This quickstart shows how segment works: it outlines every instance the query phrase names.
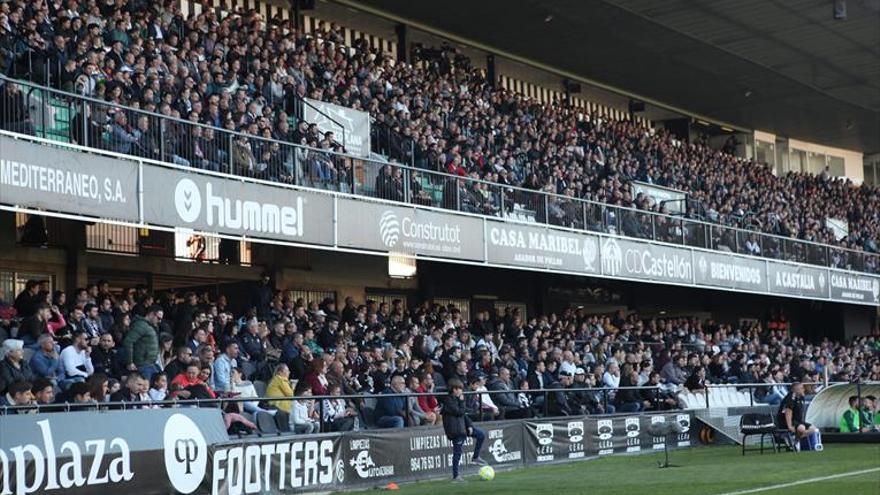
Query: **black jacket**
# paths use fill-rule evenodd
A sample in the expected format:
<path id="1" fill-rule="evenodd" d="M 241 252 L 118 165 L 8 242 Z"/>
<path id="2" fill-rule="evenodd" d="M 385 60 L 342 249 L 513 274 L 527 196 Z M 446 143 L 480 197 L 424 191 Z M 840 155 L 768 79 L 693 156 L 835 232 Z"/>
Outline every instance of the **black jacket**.
<path id="1" fill-rule="evenodd" d="M 470 419 L 466 414 L 464 400 L 455 397 L 450 393 L 442 399 L 442 406 L 443 426 L 447 438 L 451 440 L 468 435 L 468 429 L 472 427 L 472 423 Z"/>

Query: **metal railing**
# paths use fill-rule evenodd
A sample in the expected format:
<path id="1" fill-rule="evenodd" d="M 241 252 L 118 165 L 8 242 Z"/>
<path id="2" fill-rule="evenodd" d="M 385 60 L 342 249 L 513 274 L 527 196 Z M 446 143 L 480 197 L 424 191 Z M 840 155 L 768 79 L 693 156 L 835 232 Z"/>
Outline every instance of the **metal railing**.
<path id="1" fill-rule="evenodd" d="M 372 160 L 294 144 L 273 139 L 269 130 L 257 136 L 127 107 L 110 102 L 10 79 L 0 74 L 0 98 L 5 99 L 0 118 L 0 129 L 138 157 L 165 161 L 179 165 L 317 189 L 330 190 L 415 205 L 429 206 L 525 223 L 542 224 L 581 231 L 614 234 L 633 238 L 739 254 L 872 273 L 880 273 L 880 255 L 704 221 L 618 206 L 392 163 Z"/>

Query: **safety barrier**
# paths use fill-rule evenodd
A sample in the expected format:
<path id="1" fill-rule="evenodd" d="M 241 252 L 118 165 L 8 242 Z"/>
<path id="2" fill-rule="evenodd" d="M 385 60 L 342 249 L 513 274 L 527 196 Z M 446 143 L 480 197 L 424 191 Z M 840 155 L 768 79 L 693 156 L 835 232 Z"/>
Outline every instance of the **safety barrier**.
<path id="1" fill-rule="evenodd" d="M 219 409 L 189 408 L 6 416 L 0 423 L 0 495 L 38 493 L 62 489 L 67 493 L 105 493 L 110 487 L 140 494 L 183 493 L 240 494 L 320 491 L 372 486 L 393 482 L 450 476 L 452 447 L 439 426 L 312 435 L 265 436 L 229 439 Z M 496 468 L 505 469 L 545 463 L 566 462 L 607 455 L 662 450 L 668 440 L 670 447 L 690 447 L 693 414 L 680 412 L 637 415 L 587 416 L 479 423 L 486 434 L 483 458 Z M 678 432 L 668 438 L 651 436 L 649 426 L 661 422 L 678 422 Z M 471 449 L 474 439 L 468 439 L 466 449 Z"/>

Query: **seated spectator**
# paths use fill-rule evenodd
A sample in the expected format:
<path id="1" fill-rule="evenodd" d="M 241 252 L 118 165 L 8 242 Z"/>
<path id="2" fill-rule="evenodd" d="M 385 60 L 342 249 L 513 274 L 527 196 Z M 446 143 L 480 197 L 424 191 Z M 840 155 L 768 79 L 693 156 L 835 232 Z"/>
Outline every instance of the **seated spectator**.
<path id="1" fill-rule="evenodd" d="M 356 410 L 347 403 L 345 399 L 337 398 L 335 399 L 323 399 L 323 405 L 324 423 L 326 431 L 338 432 L 351 431 L 357 429 L 358 423 L 358 414 Z M 331 383 L 329 386 L 329 395 L 333 396 L 337 396 L 341 395 L 341 386 L 337 383 Z"/>
<path id="2" fill-rule="evenodd" d="M 292 401 L 289 399 L 294 396 L 294 391 L 291 384 L 290 373 L 288 366 L 282 363 L 277 365 L 272 378 L 267 386 L 266 393 L 266 397 L 271 398 L 284 398 L 287 400 L 276 400 L 268 402 L 270 405 L 288 414 L 292 414 Z"/>
<path id="3" fill-rule="evenodd" d="M 119 349 L 115 347 L 115 341 L 112 333 L 105 333 L 99 337 L 98 345 L 92 349 L 90 356 L 94 369 L 96 373 L 103 373 L 113 376 L 122 376 L 125 372 L 125 359 Z"/>
<path id="4" fill-rule="evenodd" d="M 407 397 L 391 397 L 390 394 L 401 394 L 405 392 L 405 386 L 404 377 L 397 375 L 391 378 L 390 386 L 383 391 L 384 395 L 378 398 L 375 409 L 376 425 L 381 428 L 401 428 L 406 425 L 407 411 Z"/>
<path id="5" fill-rule="evenodd" d="M 636 387 L 638 382 L 638 374 L 634 369 L 630 369 L 628 373 L 623 376 L 620 381 L 620 386 L 624 387 L 618 390 L 615 397 L 616 403 L 616 412 L 639 412 L 643 410 L 645 405 L 638 390 L 629 387 Z"/>
<path id="6" fill-rule="evenodd" d="M 0 394 L 6 393 L 7 389 L 15 382 L 29 382 L 34 379 L 34 375 L 30 367 L 29 363 L 23 360 L 24 353 L 23 349 L 24 343 L 22 340 L 14 339 L 8 339 L 3 342 L 2 350 L 5 357 L 0 363 Z"/>
<path id="7" fill-rule="evenodd" d="M 698 391 L 703 392 L 707 392 L 706 368 L 702 366 L 696 366 L 693 370 L 684 385 L 685 389 L 694 392 Z"/>
<path id="8" fill-rule="evenodd" d="M 70 384 L 69 388 L 57 396 L 56 403 L 65 405 L 64 411 L 77 411 L 94 410 L 94 401 L 88 385 L 83 382 L 75 382 Z"/>
<path id="9" fill-rule="evenodd" d="M 413 426 L 430 425 L 436 424 L 437 419 L 437 415 L 430 411 L 424 411 L 421 407 L 417 396 L 409 396 L 407 399 L 407 415 L 409 419 L 409 424 Z M 419 378 L 413 374 L 406 379 L 407 385 L 406 392 L 409 393 L 415 392 L 420 386 Z"/>
<path id="10" fill-rule="evenodd" d="M 49 405 L 54 403 L 55 399 L 55 387 L 51 381 L 45 378 L 38 378 L 33 383 L 31 390 L 35 405 Z M 53 409 L 49 409 L 42 412 L 51 412 Z"/>
<path id="11" fill-rule="evenodd" d="M 29 381 L 15 381 L 7 386 L 5 394 L 0 395 L 0 415 L 5 414 L 27 414 L 36 412 L 36 409 L 7 409 L 6 406 L 27 406 L 33 404 L 32 385 Z"/>
<path id="12" fill-rule="evenodd" d="M 163 402 L 168 396 L 168 382 L 167 375 L 161 372 L 153 375 L 153 376 L 150 380 L 150 385 L 148 395 L 151 400 L 157 402 Z"/>
<path id="13" fill-rule="evenodd" d="M 192 360 L 193 350 L 188 346 L 179 346 L 175 353 L 175 358 L 163 369 L 169 380 L 173 380 L 178 374 L 185 372 L 187 367 Z"/>
<path id="14" fill-rule="evenodd" d="M 152 401 L 149 394 L 149 383 L 146 378 L 136 372 L 130 372 L 127 377 L 125 387 L 110 396 L 110 401 L 114 402 L 148 403 Z M 148 409 L 152 407 L 148 404 L 138 404 L 136 405 L 126 406 L 126 409 Z"/>
<path id="15" fill-rule="evenodd" d="M 295 433 L 301 433 L 305 434 L 316 433 L 320 431 L 320 426 L 318 417 L 318 413 L 315 409 L 314 400 L 308 399 L 312 394 L 309 384 L 303 381 L 299 381 L 294 391 L 294 396 L 301 399 L 293 401 L 292 412 L 290 419 L 292 428 Z"/>
<path id="16" fill-rule="evenodd" d="M 172 381 L 169 387 L 169 397 L 191 400 L 205 398 L 215 398 L 216 394 L 212 388 L 201 377 L 201 370 L 198 362 L 192 361 L 187 365 L 186 371 L 177 375 Z"/>
<path id="17" fill-rule="evenodd" d="M 232 369 L 237 367 L 237 362 L 236 360 L 239 356 L 239 346 L 235 341 L 230 339 L 226 344 L 223 353 L 214 361 L 213 368 L 214 384 L 218 392 L 226 392 L 231 390 L 231 379 Z"/>
<path id="18" fill-rule="evenodd" d="M 50 334 L 43 334 L 37 340 L 38 348 L 30 360 L 30 366 L 35 378 L 40 378 L 49 380 L 52 385 L 59 388 L 64 376 L 62 363 L 56 349 L 56 342 Z"/>
<path id="19" fill-rule="evenodd" d="M 516 395 L 513 391 L 514 387 L 511 378 L 510 369 L 503 367 L 498 370 L 497 376 L 489 384 L 489 390 L 501 393 L 496 393 L 492 395 L 492 399 L 498 407 L 500 412 L 499 416 L 503 419 L 522 418 L 527 418 L 531 417 L 531 408 L 523 408 Z"/>
<path id="20" fill-rule="evenodd" d="M 861 421 L 862 417 L 860 403 L 858 396 L 850 396 L 848 400 L 849 407 L 842 415 L 839 424 L 840 433 L 864 433 L 870 431 L 868 425 L 862 425 Z"/>
<path id="21" fill-rule="evenodd" d="M 84 330 L 79 330 L 73 334 L 73 340 L 72 344 L 63 349 L 60 355 L 63 368 L 64 376 L 61 386 L 62 389 L 75 382 L 83 382 L 95 372 L 90 356 L 90 349 L 87 334 Z"/>
<path id="22" fill-rule="evenodd" d="M 878 406 L 876 397 L 872 395 L 868 395 L 863 398 L 863 404 L 860 410 L 860 425 L 865 428 L 867 428 L 871 431 L 876 431 L 880 430 L 880 426 L 876 422 L 877 417 L 876 412 Z"/>

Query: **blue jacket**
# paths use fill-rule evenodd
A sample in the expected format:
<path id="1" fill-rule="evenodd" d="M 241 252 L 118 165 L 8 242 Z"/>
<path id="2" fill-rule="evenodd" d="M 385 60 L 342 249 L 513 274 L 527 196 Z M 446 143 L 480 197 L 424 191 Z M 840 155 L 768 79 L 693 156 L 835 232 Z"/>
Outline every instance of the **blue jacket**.
<path id="1" fill-rule="evenodd" d="M 44 377 L 54 381 L 63 377 L 63 367 L 60 360 L 57 356 L 53 358 L 46 355 L 42 350 L 38 350 L 31 359 L 30 363 L 31 369 L 35 375 L 42 378 Z"/>
<path id="2" fill-rule="evenodd" d="M 400 416 L 405 419 L 404 415 L 407 407 L 406 397 L 379 397 L 375 410 L 375 415 L 376 419 L 386 416 Z M 390 387 L 385 389 L 384 394 L 393 394 L 395 393 Z"/>

